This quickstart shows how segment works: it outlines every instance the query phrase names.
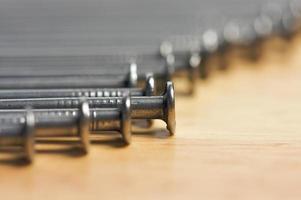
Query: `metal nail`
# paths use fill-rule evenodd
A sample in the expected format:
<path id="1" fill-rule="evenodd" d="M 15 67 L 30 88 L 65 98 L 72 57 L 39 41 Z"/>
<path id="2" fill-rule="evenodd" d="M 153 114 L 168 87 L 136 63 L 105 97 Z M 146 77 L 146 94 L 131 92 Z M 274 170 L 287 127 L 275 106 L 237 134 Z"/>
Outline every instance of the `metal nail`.
<path id="1" fill-rule="evenodd" d="M 35 141 L 34 140 L 34 131 L 35 123 L 33 114 L 29 111 L 30 112 L 26 112 L 25 117 L 17 119 L 15 117 L 14 121 L 17 122 L 18 120 L 19 124 L 13 123 L 15 124 L 9 123 L 2 123 L 1 121 L 0 132 L 0 146 L 18 146 L 22 148 L 22 151 L 24 155 L 24 157 L 29 163 L 33 162 L 35 153 L 34 146 Z"/>
<path id="2" fill-rule="evenodd" d="M 171 80 L 173 76 L 174 77 L 181 77 L 185 76 L 188 80 L 189 84 L 189 88 L 187 89 L 187 93 L 189 94 L 193 94 L 196 90 L 199 71 L 199 67 L 201 62 L 201 58 L 199 53 L 199 49 L 192 48 L 188 50 L 186 49 L 176 49 L 174 48 L 175 44 L 172 43 L 167 41 L 165 41 L 161 43 L 160 50 L 161 55 L 165 60 L 165 66 L 166 73 L 165 71 L 166 80 Z"/>
<path id="3" fill-rule="evenodd" d="M 131 97 L 131 103 L 132 111 L 131 115 L 132 119 L 160 119 L 165 121 L 170 134 L 174 134 L 175 130 L 175 103 L 174 88 L 172 82 L 168 81 L 166 84 L 166 88 L 164 94 L 160 96 L 135 96 Z M 70 98 L 43 98 L 21 99 L 0 99 L 0 109 L 21 109 L 26 106 L 30 106 L 37 109 L 50 109 L 61 108 L 65 109 L 70 108 L 75 108 L 79 107 L 82 98 L 76 97 L 72 97 Z M 90 108 L 119 108 L 122 104 L 122 97 L 112 97 L 108 98 L 100 97 L 88 97 L 86 99 L 89 104 Z"/>
<path id="4" fill-rule="evenodd" d="M 25 156 L 27 160 L 32 161 L 34 156 L 34 144 L 33 135 L 38 137 L 61 136 L 78 136 L 80 139 L 80 145 L 84 153 L 89 153 L 90 139 L 89 138 L 90 133 L 96 133 L 102 131 L 119 131 L 126 145 L 131 143 L 131 103 L 129 97 L 124 97 L 120 109 L 90 109 L 89 105 L 86 101 L 82 103 L 80 109 L 49 109 L 45 110 L 41 109 L 34 109 L 29 111 L 23 110 L 0 110 L 0 122 L 1 126 L 0 133 L 0 145 L 17 145 L 22 144 L 24 147 Z M 26 120 L 24 120 L 24 115 L 26 116 Z"/>
<path id="5" fill-rule="evenodd" d="M 75 88 L 59 89 L 16 89 L 0 90 L 0 99 L 8 99 L 29 98 L 44 98 L 67 97 L 122 97 L 126 95 L 135 96 L 151 96 L 155 95 L 155 83 L 154 79 L 152 75 L 148 75 L 144 89 L 136 88 L 88 88 L 90 89 L 81 88 L 73 89 Z"/>
<path id="6" fill-rule="evenodd" d="M 119 75 L 114 74 L 90 75 L 57 75 L 51 76 L 47 75 L 43 76 L 6 76 L 0 77 L 0 89 L 34 89 L 57 88 L 96 88 L 105 87 L 109 88 L 132 87 L 136 87 L 138 82 L 137 66 L 134 62 L 130 66 L 130 70 L 127 75 L 123 74 Z"/>

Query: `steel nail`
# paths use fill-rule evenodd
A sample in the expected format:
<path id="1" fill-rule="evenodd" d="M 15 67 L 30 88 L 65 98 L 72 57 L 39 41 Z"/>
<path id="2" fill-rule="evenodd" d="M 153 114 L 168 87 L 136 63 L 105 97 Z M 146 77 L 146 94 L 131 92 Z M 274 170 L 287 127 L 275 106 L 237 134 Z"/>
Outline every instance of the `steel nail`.
<path id="1" fill-rule="evenodd" d="M 136 88 L 87 88 L 89 89 L 84 88 L 80 88 L 74 89 L 75 88 L 57 89 L 12 89 L 0 90 L 0 99 L 7 99 L 30 98 L 45 98 L 68 97 L 122 97 L 126 95 L 135 96 L 151 96 L 155 95 L 155 82 L 153 76 L 149 75 L 147 78 L 146 83 L 144 89 Z"/>
<path id="2" fill-rule="evenodd" d="M 199 67 L 201 62 L 201 58 L 199 53 L 198 50 L 192 49 L 189 50 L 185 49 L 174 49 L 174 44 L 170 43 L 172 42 L 165 41 L 161 43 L 160 50 L 161 55 L 165 60 L 166 80 L 171 80 L 173 76 L 174 77 L 183 77 L 183 74 L 188 79 L 189 85 L 187 92 L 189 94 L 193 94 L 196 90 L 199 71 Z"/>
<path id="3" fill-rule="evenodd" d="M 12 121 L 9 123 L 3 123 L 2 119 L 0 123 L 1 124 L 0 129 L 0 146 L 19 146 L 22 148 L 22 152 L 24 155 L 24 157 L 28 163 L 34 162 L 33 161 L 35 152 L 34 147 L 35 139 L 34 141 L 35 123 L 33 113 L 29 111 L 25 113 L 25 117 L 14 119 L 14 123 L 11 123 Z M 16 124 L 17 120 L 20 123 Z"/>
<path id="4" fill-rule="evenodd" d="M 0 110 L 0 122 L 1 126 L 0 133 L 0 146 L 11 145 L 23 145 L 26 159 L 32 162 L 34 155 L 34 141 L 33 136 L 41 137 L 58 136 L 78 136 L 80 139 L 81 147 L 84 153 L 89 153 L 90 139 L 89 137 L 90 133 L 94 133 L 102 131 L 119 131 L 126 145 L 131 143 L 131 103 L 129 97 L 124 97 L 123 102 L 119 109 L 90 109 L 88 104 L 85 100 L 81 105 L 81 109 L 34 109 L 29 111 L 23 110 Z M 24 115 L 26 116 L 26 120 L 24 120 Z"/>
<path id="5" fill-rule="evenodd" d="M 105 87 L 109 88 L 132 87 L 136 87 L 138 82 L 137 67 L 136 63 L 132 63 L 130 67 L 130 72 L 126 75 L 111 75 L 113 74 L 105 75 L 106 74 L 98 75 L 71 75 L 37 76 L 8 76 L 0 77 L 0 89 L 35 89 L 58 88 L 96 88 Z"/>
<path id="6" fill-rule="evenodd" d="M 166 84 L 166 86 L 164 94 L 159 96 L 135 96 L 131 97 L 131 101 L 132 113 L 131 115 L 132 119 L 160 119 L 165 121 L 170 134 L 174 134 L 175 130 L 175 103 L 174 88 L 172 82 L 168 81 Z M 69 98 L 43 98 L 21 99 L 0 99 L 0 109 L 21 109 L 26 106 L 30 106 L 37 109 L 52 109 L 61 108 L 65 109 L 70 108 L 77 108 L 80 104 L 81 98 L 77 97 L 71 97 Z M 100 97 L 90 97 L 86 99 L 89 104 L 90 108 L 119 108 L 122 104 L 122 97 L 112 97 L 108 98 Z"/>

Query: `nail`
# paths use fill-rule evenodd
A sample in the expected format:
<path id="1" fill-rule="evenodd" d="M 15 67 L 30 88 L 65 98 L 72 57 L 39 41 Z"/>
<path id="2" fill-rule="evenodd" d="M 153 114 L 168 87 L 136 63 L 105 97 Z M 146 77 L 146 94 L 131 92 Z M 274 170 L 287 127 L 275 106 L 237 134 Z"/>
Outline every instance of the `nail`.
<path id="1" fill-rule="evenodd" d="M 168 81 L 166 84 L 166 86 L 164 94 L 160 96 L 135 96 L 131 97 L 131 101 L 132 113 L 131 115 L 132 119 L 160 119 L 166 122 L 170 134 L 174 134 L 175 130 L 175 103 L 174 88 L 172 82 Z M 0 99 L 0 109 L 21 109 L 26 106 L 30 106 L 37 109 L 52 109 L 61 108 L 65 109 L 70 108 L 77 108 L 80 104 L 81 98 L 77 97 L 71 97 L 69 98 L 53 98 L 11 99 Z M 89 104 L 90 108 L 119 108 L 122 104 L 122 97 L 112 97 L 108 98 L 100 97 L 90 97 L 86 99 Z"/>
<path id="2" fill-rule="evenodd" d="M 0 146 L 18 146 L 22 148 L 22 152 L 24 155 L 25 160 L 29 163 L 33 162 L 34 160 L 34 156 L 35 152 L 34 147 L 35 142 L 34 139 L 34 129 L 35 123 L 34 118 L 32 112 L 28 111 L 30 112 L 27 112 L 24 118 L 14 119 L 14 120 L 19 122 L 19 124 L 5 123 L 4 124 L 2 119 L 1 121 L 0 132 Z"/>
<path id="3" fill-rule="evenodd" d="M 188 50 L 184 48 L 184 50 L 181 46 L 179 49 L 175 49 L 176 44 L 167 41 L 163 41 L 160 47 L 160 51 L 161 55 L 165 60 L 165 72 L 166 80 L 171 80 L 173 76 L 174 77 L 186 77 L 189 83 L 189 85 L 187 89 L 187 93 L 189 94 L 193 94 L 196 90 L 199 71 L 199 67 L 201 60 L 198 49 L 193 48 L 193 47 Z"/>
<path id="4" fill-rule="evenodd" d="M 112 74 L 104 75 L 106 74 L 98 75 L 57 75 L 51 76 L 47 75 L 43 76 L 6 76 L 0 77 L 0 89 L 35 89 L 58 88 L 107 88 L 133 87 L 137 86 L 138 79 L 137 70 L 137 66 L 134 62 L 130 66 L 130 70 L 128 74 L 119 74 L 121 75 Z"/>
<path id="5" fill-rule="evenodd" d="M 34 109 L 29 111 L 23 110 L 1 110 L 0 113 L 1 124 L 0 135 L 0 145 L 13 145 L 24 144 L 24 150 L 26 158 L 31 161 L 33 160 L 34 148 L 33 135 L 38 137 L 65 136 L 79 136 L 81 147 L 84 153 L 88 153 L 89 151 L 90 142 L 89 135 L 92 133 L 103 131 L 119 131 L 126 145 L 131 143 L 131 118 L 130 114 L 131 110 L 131 104 L 129 96 L 122 99 L 123 102 L 119 109 L 90 109 L 89 105 L 86 101 L 82 103 L 80 109 Z M 24 126 L 24 114 L 26 117 L 25 124 L 25 128 L 19 128 Z"/>
<path id="6" fill-rule="evenodd" d="M 16 89 L 0 90 L 0 99 L 7 99 L 30 98 L 44 98 L 67 97 L 122 97 L 126 95 L 135 96 L 153 96 L 155 93 L 155 85 L 153 76 L 149 75 L 147 78 L 145 87 L 144 89 L 136 88 L 91 88 L 87 89 L 83 88 L 73 89 L 74 88 L 66 89 Z"/>

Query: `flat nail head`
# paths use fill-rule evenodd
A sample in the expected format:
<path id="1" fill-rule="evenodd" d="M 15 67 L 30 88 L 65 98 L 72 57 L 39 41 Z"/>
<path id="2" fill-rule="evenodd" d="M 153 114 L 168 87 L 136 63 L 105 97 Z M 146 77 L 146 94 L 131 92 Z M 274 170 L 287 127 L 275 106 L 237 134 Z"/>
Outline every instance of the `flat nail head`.
<path id="1" fill-rule="evenodd" d="M 148 74 L 146 80 L 145 92 L 144 96 L 145 95 L 146 96 L 154 96 L 155 94 L 155 82 L 154 78 L 152 74 Z"/>
<path id="2" fill-rule="evenodd" d="M 79 134 L 81 141 L 82 148 L 84 153 L 87 154 L 89 151 L 90 142 L 89 137 L 90 132 L 89 128 L 90 120 L 90 112 L 89 105 L 86 101 L 81 104 L 79 123 L 78 128 L 79 130 Z"/>
<path id="3" fill-rule="evenodd" d="M 193 53 L 190 58 L 189 63 L 189 76 L 188 74 L 189 80 L 189 93 L 192 94 L 195 92 L 197 85 L 198 77 L 199 73 L 199 69 L 201 62 L 201 56 L 197 53 Z"/>
<path id="4" fill-rule="evenodd" d="M 129 77 L 128 82 L 129 80 L 128 85 L 128 86 L 132 88 L 137 86 L 138 82 L 137 66 L 138 65 L 134 62 L 133 62 L 131 63 L 130 64 L 129 75 L 128 79 Z"/>
<path id="5" fill-rule="evenodd" d="M 129 96 L 125 96 L 123 100 L 123 105 L 121 109 L 121 119 L 120 123 L 121 127 L 120 126 L 121 130 L 122 136 L 125 143 L 126 144 L 130 144 L 131 142 L 131 101 Z"/>
<path id="6" fill-rule="evenodd" d="M 26 160 L 30 163 L 31 163 L 34 161 L 35 149 L 34 150 L 35 142 L 34 137 L 35 121 L 34 114 L 30 111 L 29 110 L 26 114 L 26 119 L 25 117 L 26 122 L 26 126 L 25 124 L 23 135 L 24 133 L 24 151 Z"/>
<path id="7" fill-rule="evenodd" d="M 164 112 L 164 119 L 167 125 L 167 128 L 172 136 L 173 135 L 175 134 L 176 125 L 175 108 L 175 94 L 173 82 L 169 81 L 166 84 L 166 90 L 164 96 L 165 105 Z"/>

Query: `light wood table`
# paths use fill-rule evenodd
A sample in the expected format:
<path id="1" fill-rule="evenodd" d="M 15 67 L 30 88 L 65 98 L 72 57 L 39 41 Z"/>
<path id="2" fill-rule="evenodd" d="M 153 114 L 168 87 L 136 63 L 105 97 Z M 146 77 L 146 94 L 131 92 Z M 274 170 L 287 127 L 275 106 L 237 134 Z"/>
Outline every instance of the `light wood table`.
<path id="1" fill-rule="evenodd" d="M 91 152 L 88 156 L 80 156 L 74 151 L 68 149 L 69 145 L 62 145 L 58 148 L 51 145 L 38 144 L 36 162 L 30 166 L 23 166 L 13 162 L 0 160 L 0 189 L 1 199 L 102 199 L 106 198 L 117 199 L 190 199 L 301 199 L 301 46 L 301 42 L 296 41 L 285 54 L 271 53 L 267 54 L 264 59 L 255 65 L 247 62 L 235 61 L 231 70 L 224 72 L 217 72 L 207 81 L 200 82 L 198 94 L 191 98 L 178 96 L 176 104 L 177 108 L 177 134 L 170 139 L 164 131 L 146 132 L 142 134 L 135 134 L 132 145 L 122 148 L 117 140 L 106 137 L 98 138 L 98 142 L 94 142 Z M 157 123 L 158 130 L 165 124 Z"/>

